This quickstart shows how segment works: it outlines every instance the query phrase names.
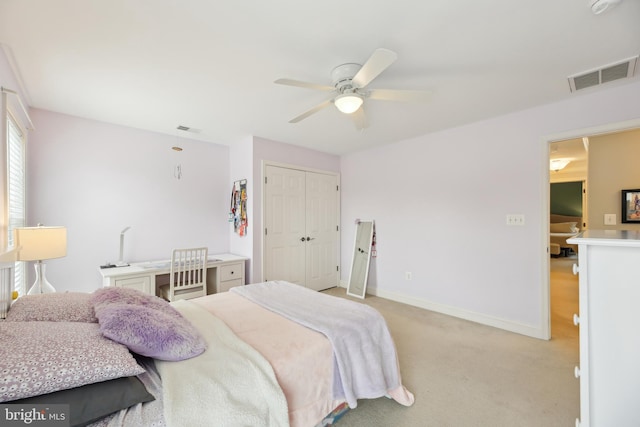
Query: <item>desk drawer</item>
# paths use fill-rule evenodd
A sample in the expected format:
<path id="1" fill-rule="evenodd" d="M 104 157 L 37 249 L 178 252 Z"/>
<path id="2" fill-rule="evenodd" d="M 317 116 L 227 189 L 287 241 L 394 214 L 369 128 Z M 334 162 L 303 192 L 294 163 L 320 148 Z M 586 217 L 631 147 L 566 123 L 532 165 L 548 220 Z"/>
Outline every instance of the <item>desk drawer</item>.
<path id="1" fill-rule="evenodd" d="M 232 288 L 232 287 L 241 286 L 243 285 L 243 280 L 240 278 L 234 280 L 222 281 L 218 286 L 216 293 L 223 292 L 225 292 Z"/>
<path id="2" fill-rule="evenodd" d="M 219 267 L 220 271 L 219 277 L 221 282 L 224 281 L 238 279 L 243 279 L 243 263 L 237 263 L 233 264 L 224 265 Z"/>
<path id="3" fill-rule="evenodd" d="M 118 287 L 134 289 L 148 294 L 154 295 L 151 288 L 151 276 L 135 276 L 133 277 L 128 277 L 117 279 L 115 281 L 115 286 Z"/>

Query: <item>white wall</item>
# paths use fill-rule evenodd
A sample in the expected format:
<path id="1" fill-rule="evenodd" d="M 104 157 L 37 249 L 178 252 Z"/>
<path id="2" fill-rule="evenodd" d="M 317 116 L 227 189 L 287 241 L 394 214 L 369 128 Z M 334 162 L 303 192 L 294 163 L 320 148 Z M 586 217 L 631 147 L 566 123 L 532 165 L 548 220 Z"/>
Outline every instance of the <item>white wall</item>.
<path id="1" fill-rule="evenodd" d="M 247 283 L 253 283 L 252 273 L 253 239 L 256 233 L 254 229 L 254 215 L 260 212 L 259 208 L 253 200 L 254 189 L 253 164 L 253 137 L 248 137 L 245 139 L 231 144 L 230 149 L 230 178 L 228 194 L 228 210 L 230 207 L 230 194 L 234 181 L 247 179 L 247 219 L 248 225 L 245 236 L 241 236 L 234 231 L 233 223 L 229 223 L 229 230 L 230 252 L 236 254 L 248 257 L 249 259 L 245 264 L 245 278 Z"/>
<path id="2" fill-rule="evenodd" d="M 548 140 L 554 135 L 572 135 L 577 130 L 640 118 L 640 82 L 576 96 L 569 100 L 476 123 L 349 155 L 342 157 L 342 266 L 348 266 L 351 259 L 355 218 L 374 219 L 376 223 L 378 256 L 373 262 L 369 284 L 372 293 L 534 336 L 544 337 L 548 318 L 544 307 L 548 304 L 546 261 L 546 214 L 548 210 Z M 525 227 L 506 227 L 506 214 L 525 214 Z M 343 267 L 341 280 L 348 280 L 348 271 Z M 413 272 L 411 282 L 404 279 L 406 271 Z"/>
<path id="3" fill-rule="evenodd" d="M 174 247 L 208 246 L 211 253 L 227 252 L 229 248 L 229 225 L 227 218 L 229 207 L 229 147 L 160 134 L 35 109 L 30 111 L 37 130 L 31 133 L 27 151 L 28 161 L 27 180 L 29 225 L 42 224 L 67 226 L 68 240 L 67 257 L 48 261 L 47 278 L 59 290 L 91 291 L 101 286 L 98 265 L 118 260 L 120 232 L 127 226 L 132 226 L 125 234 L 124 260 L 130 262 L 154 259 L 168 259 Z M 182 180 L 174 179 L 174 167 L 179 162 L 182 166 Z M 171 150 L 174 144 L 183 147 L 182 153 Z"/>

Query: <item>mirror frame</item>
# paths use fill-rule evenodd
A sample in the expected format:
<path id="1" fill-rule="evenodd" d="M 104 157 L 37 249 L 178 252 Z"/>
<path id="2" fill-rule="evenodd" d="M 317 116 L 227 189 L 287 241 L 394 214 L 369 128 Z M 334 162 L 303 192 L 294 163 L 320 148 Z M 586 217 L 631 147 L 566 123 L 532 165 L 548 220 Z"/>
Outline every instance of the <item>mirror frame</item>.
<path id="1" fill-rule="evenodd" d="M 347 295 L 363 299 L 365 298 L 367 286 L 371 255 L 372 242 L 375 226 L 375 222 L 372 220 L 361 220 L 357 222 L 354 243 L 354 248 L 350 274 L 347 289 Z M 358 259 L 357 255 L 359 255 L 358 246 L 359 239 L 367 239 L 365 242 L 368 248 L 366 260 L 366 265 L 364 268 L 364 280 L 362 284 L 362 293 L 357 293 L 356 290 L 359 284 L 352 284 L 356 262 Z M 362 227 L 362 223 L 370 223 L 371 225 L 370 231 L 367 235 L 363 235 L 364 231 Z"/>

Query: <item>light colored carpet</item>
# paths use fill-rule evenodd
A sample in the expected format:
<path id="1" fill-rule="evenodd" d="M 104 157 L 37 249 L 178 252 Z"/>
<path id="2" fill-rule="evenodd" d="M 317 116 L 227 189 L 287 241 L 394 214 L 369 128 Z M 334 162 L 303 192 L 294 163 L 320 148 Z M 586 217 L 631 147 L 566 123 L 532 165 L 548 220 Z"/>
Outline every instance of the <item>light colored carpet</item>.
<path id="1" fill-rule="evenodd" d="M 473 427 L 482 426 L 501 427 L 538 426 L 543 427 L 574 426 L 579 413 L 579 382 L 573 375 L 574 368 L 578 363 L 578 328 L 572 324 L 573 313 L 577 313 L 578 289 L 577 278 L 570 273 L 573 260 L 552 260 L 552 339 L 548 341 L 528 337 L 368 295 L 364 302 L 379 310 L 386 319 L 397 346 L 404 385 L 415 394 L 416 403 L 408 408 L 386 398 L 359 401 L 358 407 L 348 412 L 338 423 L 338 427 L 415 427 L 422 426 L 445 427 Z M 344 288 L 335 288 L 324 292 L 347 298 Z"/>

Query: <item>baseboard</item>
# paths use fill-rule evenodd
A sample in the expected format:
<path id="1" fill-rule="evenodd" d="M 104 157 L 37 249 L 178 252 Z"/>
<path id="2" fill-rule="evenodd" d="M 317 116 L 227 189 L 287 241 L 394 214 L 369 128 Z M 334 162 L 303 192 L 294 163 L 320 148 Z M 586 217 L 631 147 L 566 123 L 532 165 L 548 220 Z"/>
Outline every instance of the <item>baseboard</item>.
<path id="1" fill-rule="evenodd" d="M 528 325 L 503 319 L 442 304 L 436 303 L 423 299 L 394 292 L 382 290 L 375 288 L 367 288 L 367 294 L 376 296 L 397 302 L 406 304 L 443 314 L 448 315 L 481 324 L 494 327 L 527 336 L 540 339 L 547 339 L 542 330 Z M 340 281 L 339 287 L 346 288 L 347 282 Z"/>

